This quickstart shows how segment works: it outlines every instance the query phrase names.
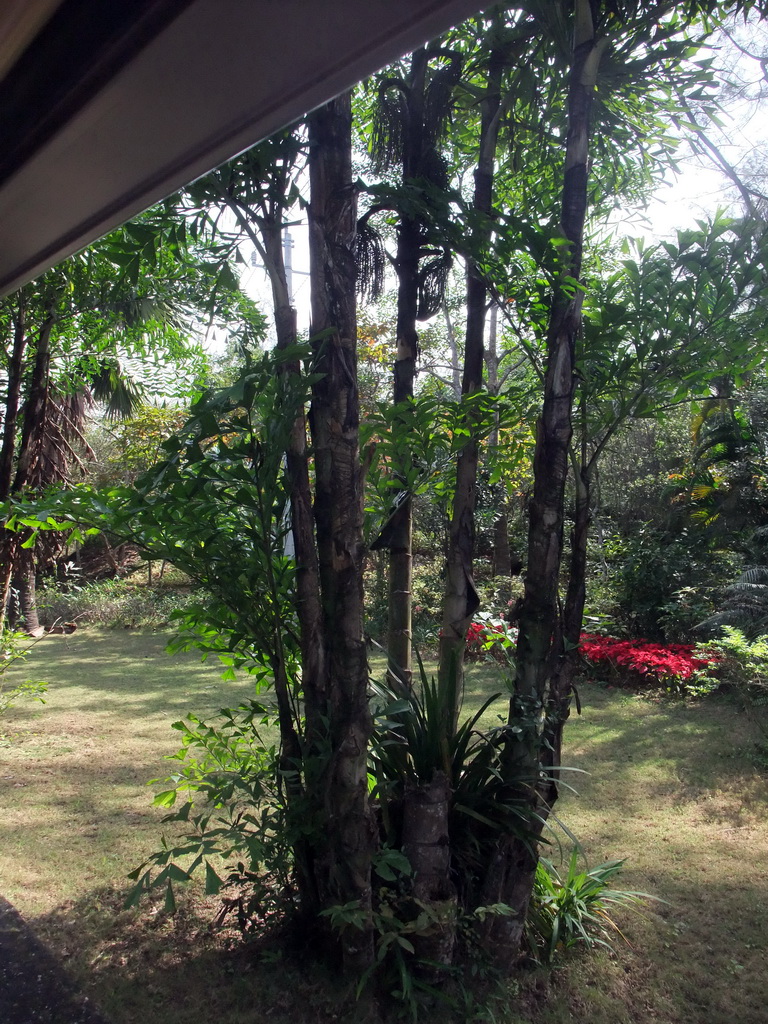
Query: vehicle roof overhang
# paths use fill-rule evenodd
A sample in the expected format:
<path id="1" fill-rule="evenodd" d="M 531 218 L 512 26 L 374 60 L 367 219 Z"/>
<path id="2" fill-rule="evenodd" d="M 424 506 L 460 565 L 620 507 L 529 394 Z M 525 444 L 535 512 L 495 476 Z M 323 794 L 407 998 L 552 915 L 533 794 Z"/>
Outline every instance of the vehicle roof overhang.
<path id="1" fill-rule="evenodd" d="M 0 14 L 0 295 L 11 291 L 122 222 L 477 11 L 479 0 L 108 0 L 3 0 Z"/>

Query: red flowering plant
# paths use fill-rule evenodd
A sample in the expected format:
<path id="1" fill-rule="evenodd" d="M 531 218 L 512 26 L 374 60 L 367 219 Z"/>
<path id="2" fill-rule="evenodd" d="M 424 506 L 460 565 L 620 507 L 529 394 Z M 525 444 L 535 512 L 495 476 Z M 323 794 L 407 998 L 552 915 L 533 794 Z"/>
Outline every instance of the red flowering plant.
<path id="1" fill-rule="evenodd" d="M 617 682 L 638 682 L 658 684 L 671 691 L 680 692 L 716 659 L 710 656 L 704 657 L 696 656 L 694 644 L 660 644 L 642 640 L 619 640 L 611 637 L 582 634 L 580 644 L 580 652 L 587 662 L 593 667 L 608 673 L 609 678 Z"/>
<path id="2" fill-rule="evenodd" d="M 507 661 L 510 653 L 514 648 L 517 638 L 516 629 L 500 618 L 486 614 L 479 614 L 476 619 L 469 625 L 466 638 L 466 656 L 471 660 L 492 659 L 503 662 Z"/>

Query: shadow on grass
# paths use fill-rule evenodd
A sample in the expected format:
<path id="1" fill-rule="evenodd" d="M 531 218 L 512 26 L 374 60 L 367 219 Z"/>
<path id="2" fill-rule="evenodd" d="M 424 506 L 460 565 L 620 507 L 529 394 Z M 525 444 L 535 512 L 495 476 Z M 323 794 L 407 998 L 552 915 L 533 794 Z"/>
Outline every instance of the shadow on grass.
<path id="1" fill-rule="evenodd" d="M 761 732 L 739 708 L 721 699 L 689 703 L 665 697 L 634 696 L 622 691 L 607 692 L 593 685 L 581 688 L 582 716 L 572 715 L 565 732 L 563 762 L 586 770 L 590 775 L 575 784 L 580 793 L 595 803 L 611 804 L 613 792 L 619 793 L 623 814 L 647 813 L 659 799 L 681 807 L 716 793 L 742 794 L 740 805 L 747 801 L 758 816 L 768 815 L 768 792 L 763 775 L 754 766 L 750 757 Z"/>
<path id="2" fill-rule="evenodd" d="M 111 889 L 96 891 L 31 922 L 44 940 L 62 957 L 80 986 L 113 1024 L 133 1024 L 150 1020 L 155 1024 L 200 1024 L 201 1020 L 243 1024 L 269 1020 L 275 1024 L 309 1024 L 345 1020 L 362 1024 L 379 1019 L 354 999 L 353 989 L 325 966 L 312 960 L 306 949 L 287 949 L 284 939 L 272 938 L 244 941 L 232 930 L 213 931 L 211 924 L 217 902 L 183 894 L 176 915 L 170 916 L 157 903 L 134 910 L 124 910 L 122 896 Z"/>
<path id="3" fill-rule="evenodd" d="M 81 988 L 114 1024 L 132 1024 L 151 1019 L 154 1024 L 189 1024 L 217 1020 L 233 1024 L 268 1020 L 276 1024 L 345 1021 L 363 1024 L 380 1020 L 370 1005 L 356 1003 L 348 987 L 328 968 L 313 961 L 307 950 L 291 949 L 269 937 L 245 945 L 234 932 L 213 933 L 209 923 L 216 907 L 193 897 L 181 899 L 179 912 L 173 919 L 156 905 L 133 911 L 123 910 L 119 893 L 101 889 L 32 922 L 39 933 L 65 961 Z M 643 915 L 625 914 L 618 919 L 627 942 L 617 937 L 613 954 L 576 954 L 558 960 L 553 971 L 513 972 L 505 1011 L 493 1019 L 532 1024 L 649 1024 L 660 1021 L 676 1024 L 764 1024 L 768 982 L 763 968 L 768 944 L 765 879 L 715 878 L 706 883 L 674 879 L 660 858 L 659 882 L 669 905 L 654 904 Z M 453 1020 L 450 1014 L 440 1013 L 441 1020 Z"/>

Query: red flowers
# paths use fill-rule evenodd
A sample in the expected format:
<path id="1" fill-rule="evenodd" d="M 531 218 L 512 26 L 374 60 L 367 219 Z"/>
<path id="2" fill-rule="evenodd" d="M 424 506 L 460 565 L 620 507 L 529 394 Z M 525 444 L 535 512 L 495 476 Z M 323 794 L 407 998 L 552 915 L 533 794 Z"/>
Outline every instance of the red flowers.
<path id="1" fill-rule="evenodd" d="M 618 640 L 608 637 L 582 634 L 580 645 L 581 653 L 595 665 L 602 663 L 655 678 L 661 682 L 671 679 L 686 680 L 696 671 L 706 667 L 712 660 L 694 657 L 694 644 L 675 644 L 663 645 L 640 640 Z"/>
<path id="2" fill-rule="evenodd" d="M 642 676 L 651 682 L 659 683 L 673 689 L 681 688 L 697 671 L 705 668 L 717 659 L 713 657 L 706 658 L 694 656 L 694 644 L 660 644 L 642 640 L 620 640 L 605 636 L 582 634 L 579 649 L 584 658 L 594 666 L 609 671 L 614 682 L 621 682 L 621 677 Z M 513 648 L 516 637 L 516 629 L 498 621 L 471 622 L 467 632 L 466 650 L 468 657 L 501 656 L 504 648 Z"/>
<path id="3" fill-rule="evenodd" d="M 487 621 L 485 622 L 472 622 L 468 628 L 466 638 L 466 652 L 469 657 L 493 654 L 499 654 L 497 641 L 506 641 L 507 646 L 511 643 L 512 635 L 506 623 L 500 622 Z"/>

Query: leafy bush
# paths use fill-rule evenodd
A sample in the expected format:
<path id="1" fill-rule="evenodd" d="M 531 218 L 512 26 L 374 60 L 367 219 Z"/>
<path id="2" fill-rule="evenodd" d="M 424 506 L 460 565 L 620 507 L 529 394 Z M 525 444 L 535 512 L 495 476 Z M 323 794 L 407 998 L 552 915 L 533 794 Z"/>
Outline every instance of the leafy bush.
<path id="1" fill-rule="evenodd" d="M 517 639 L 517 627 L 512 627 L 503 619 L 485 614 L 478 614 L 475 621 L 471 623 L 468 629 L 466 639 L 466 656 L 471 659 L 491 658 L 506 665 L 514 649 Z"/>
<path id="2" fill-rule="evenodd" d="M 732 557 L 725 552 L 712 550 L 704 531 L 684 528 L 673 532 L 645 527 L 617 548 L 614 556 L 619 568 L 615 575 L 617 603 L 621 620 L 629 635 L 644 636 L 661 642 L 691 637 L 709 604 L 706 596 L 711 588 L 719 585 L 732 569 Z M 689 599 L 692 592 L 697 594 L 696 600 Z"/>
<path id="3" fill-rule="evenodd" d="M 203 870 L 207 894 L 224 893 L 223 912 L 235 912 L 242 931 L 252 930 L 255 919 L 264 922 L 294 906 L 296 897 L 292 847 L 312 827 L 307 815 L 290 814 L 285 799 L 286 778 L 275 746 L 268 734 L 276 726 L 276 710 L 272 705 L 252 700 L 234 709 L 222 709 L 213 725 L 193 715 L 173 725 L 182 735 L 182 747 L 171 757 L 181 765 L 166 781 L 173 785 L 154 796 L 155 805 L 173 808 L 180 796 L 189 798 L 164 818 L 163 823 L 181 823 L 186 829 L 172 844 L 167 842 L 129 875 L 136 883 L 127 899 L 128 906 L 137 903 L 143 892 L 158 888 L 165 889 L 167 910 L 175 910 L 174 883 L 188 882 L 196 871 Z M 224 878 L 216 868 L 217 857 L 225 860 Z M 202 798 L 203 811 L 196 811 L 195 798 Z"/>
<path id="4" fill-rule="evenodd" d="M 380 800 L 389 844 L 397 846 L 401 838 L 390 828 L 389 807 L 398 805 L 406 788 L 431 781 L 437 772 L 444 772 L 450 785 L 449 829 L 454 873 L 469 886 L 483 862 L 484 855 L 502 834 L 530 835 L 531 829 L 528 813 L 512 786 L 503 781 L 502 756 L 507 731 L 517 735 L 523 730 L 520 724 L 482 730 L 478 728 L 480 719 L 502 693 L 492 694 L 470 718 L 461 721 L 461 700 L 456 699 L 457 672 L 447 673 L 445 678 L 430 679 L 419 659 L 420 679 L 412 690 L 390 682 L 372 681 L 374 728 L 370 758 L 373 792 Z M 447 709 L 458 707 L 457 719 L 453 721 Z"/>
<path id="5" fill-rule="evenodd" d="M 762 767 L 768 763 L 768 635 L 762 635 L 751 640 L 738 628 L 731 626 L 722 626 L 722 637 L 701 646 L 697 653 L 710 659 L 710 670 L 702 675 L 701 684 L 711 689 L 721 684 L 733 688 L 740 698 L 747 712 L 762 734 L 762 741 L 757 744 L 756 758 Z"/>
<path id="6" fill-rule="evenodd" d="M 750 641 L 768 632 L 768 529 L 762 528 L 755 531 L 749 541 L 749 563 L 735 580 L 723 590 L 717 610 L 698 623 L 699 635 L 716 635 L 724 626 L 737 627 Z"/>
<path id="7" fill-rule="evenodd" d="M 618 640 L 612 637 L 583 634 L 580 641 L 580 650 L 585 659 L 593 666 L 609 674 L 609 678 L 619 683 L 634 678 L 644 682 L 652 682 L 674 691 L 684 691 L 689 680 L 697 680 L 697 674 L 706 668 L 714 658 L 702 653 L 700 657 L 692 644 L 671 644 L 665 645 L 639 640 Z"/>

